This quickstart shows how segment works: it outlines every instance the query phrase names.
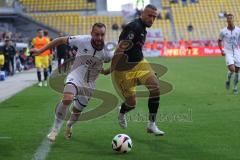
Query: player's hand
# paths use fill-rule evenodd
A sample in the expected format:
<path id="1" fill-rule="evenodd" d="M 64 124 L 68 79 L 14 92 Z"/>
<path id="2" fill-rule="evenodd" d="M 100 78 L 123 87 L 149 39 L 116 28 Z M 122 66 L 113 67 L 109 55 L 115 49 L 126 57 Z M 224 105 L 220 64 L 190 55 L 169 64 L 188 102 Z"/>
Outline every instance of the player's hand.
<path id="1" fill-rule="evenodd" d="M 223 56 L 225 56 L 225 54 L 223 50 L 221 50 L 222 57 Z"/>
<path id="2" fill-rule="evenodd" d="M 110 70 L 108 69 L 104 70 L 103 68 L 101 71 L 101 74 L 106 75 L 110 74 Z"/>
<path id="3" fill-rule="evenodd" d="M 39 49 L 33 48 L 31 49 L 30 50 L 30 54 L 34 55 L 32 56 L 36 56 L 39 55 L 41 53 Z"/>

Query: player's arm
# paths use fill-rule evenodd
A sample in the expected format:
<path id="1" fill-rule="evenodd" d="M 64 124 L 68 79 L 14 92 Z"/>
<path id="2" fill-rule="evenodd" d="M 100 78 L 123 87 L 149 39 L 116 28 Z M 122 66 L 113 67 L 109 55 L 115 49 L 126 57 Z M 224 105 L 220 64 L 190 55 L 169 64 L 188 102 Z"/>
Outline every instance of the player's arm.
<path id="1" fill-rule="evenodd" d="M 133 23 L 131 24 L 126 26 L 122 32 L 119 38 L 119 42 L 117 46 L 113 57 L 112 60 L 110 68 L 110 73 L 115 70 L 117 66 L 121 67 L 121 62 L 126 61 L 127 61 L 127 56 L 124 54 L 123 53 L 128 50 L 132 48 L 134 42 L 133 42 L 137 35 L 136 32 L 136 28 Z"/>
<path id="2" fill-rule="evenodd" d="M 222 56 L 226 55 L 225 54 L 223 50 L 223 44 L 222 46 L 223 36 L 224 38 L 223 32 L 221 32 L 218 40 L 218 46 L 221 52 Z"/>
<path id="3" fill-rule="evenodd" d="M 40 49 L 36 49 L 36 48 L 30 50 L 31 53 L 37 56 L 38 55 L 45 51 L 53 48 L 61 44 L 67 44 L 68 42 L 68 37 L 59 37 L 61 38 L 57 38 L 52 41 Z"/>
<path id="4" fill-rule="evenodd" d="M 101 74 L 106 75 L 107 75 L 111 73 L 111 67 L 110 67 L 106 69 L 102 68 L 101 73 Z"/>

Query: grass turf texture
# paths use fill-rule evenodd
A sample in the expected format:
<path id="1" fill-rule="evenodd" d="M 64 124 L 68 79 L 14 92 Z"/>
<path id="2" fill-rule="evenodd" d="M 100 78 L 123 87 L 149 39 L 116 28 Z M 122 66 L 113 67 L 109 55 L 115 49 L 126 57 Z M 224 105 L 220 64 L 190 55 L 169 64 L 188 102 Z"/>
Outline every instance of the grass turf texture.
<path id="1" fill-rule="evenodd" d="M 100 159 L 105 160 L 116 159 L 165 159 L 178 160 L 182 159 L 187 160 L 197 159 L 220 160 L 230 160 L 239 159 L 240 155 L 239 149 L 240 145 L 239 134 L 240 130 L 239 123 L 240 108 L 239 107 L 239 95 L 234 96 L 231 91 L 226 91 L 224 85 L 226 74 L 224 59 L 221 57 L 201 57 L 199 58 L 151 58 L 149 61 L 162 64 L 168 68 L 168 72 L 160 78 L 169 82 L 175 87 L 173 91 L 161 97 L 161 102 L 160 113 L 158 117 L 160 128 L 166 132 L 166 136 L 162 137 L 156 137 L 146 133 L 146 123 L 148 108 L 146 99 L 138 99 L 137 108 L 128 115 L 129 121 L 127 130 L 122 130 L 119 126 L 117 120 L 117 112 L 115 110 L 106 115 L 101 118 L 85 122 L 80 122 L 75 125 L 73 131 L 73 138 L 68 141 L 63 138 L 64 125 L 56 141 L 51 147 L 51 150 L 48 155 L 47 160 L 85 159 L 87 160 Z M 61 96 L 50 89 L 33 86 L 21 92 L 0 104 L 0 137 L 9 137 L 12 139 L 0 139 L 0 159 L 17 160 L 31 159 L 36 150 L 49 131 L 54 118 L 54 112 L 55 106 Z M 111 149 L 111 141 L 114 136 L 120 133 L 124 133 L 129 135 L 133 141 L 133 148 L 131 152 L 123 155 L 115 154 Z M 115 93 L 111 84 L 110 77 L 101 76 L 97 83 L 97 88 L 108 92 Z M 88 109 L 94 108 L 100 100 L 91 100 Z"/>

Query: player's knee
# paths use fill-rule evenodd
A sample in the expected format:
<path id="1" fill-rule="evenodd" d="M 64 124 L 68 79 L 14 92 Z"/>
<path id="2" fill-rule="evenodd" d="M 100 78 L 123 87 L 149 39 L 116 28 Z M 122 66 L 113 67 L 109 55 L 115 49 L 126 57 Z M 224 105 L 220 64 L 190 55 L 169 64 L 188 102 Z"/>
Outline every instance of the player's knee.
<path id="1" fill-rule="evenodd" d="M 229 67 L 229 71 L 231 72 L 235 72 L 235 67 L 236 66 L 232 65 L 230 66 Z"/>
<path id="2" fill-rule="evenodd" d="M 151 88 L 150 89 L 149 91 L 151 96 L 159 96 L 160 94 L 160 86 L 159 85 L 155 85 Z"/>
<path id="3" fill-rule="evenodd" d="M 136 99 L 134 98 L 130 98 L 126 100 L 126 104 L 129 106 L 133 106 L 133 108 L 136 104 Z"/>
<path id="4" fill-rule="evenodd" d="M 82 112 L 83 111 L 78 109 L 74 106 L 72 109 L 72 112 L 76 114 L 78 114 Z"/>
<path id="5" fill-rule="evenodd" d="M 64 94 L 62 101 L 63 104 L 66 105 L 70 105 L 72 102 L 74 98 L 74 95 L 72 94 Z"/>

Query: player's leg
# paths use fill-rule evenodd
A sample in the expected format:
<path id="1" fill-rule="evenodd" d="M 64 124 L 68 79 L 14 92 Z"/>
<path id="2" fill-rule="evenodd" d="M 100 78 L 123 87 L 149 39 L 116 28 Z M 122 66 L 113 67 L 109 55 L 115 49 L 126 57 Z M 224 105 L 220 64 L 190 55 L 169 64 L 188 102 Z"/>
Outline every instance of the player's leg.
<path id="1" fill-rule="evenodd" d="M 136 96 L 135 94 L 130 96 L 129 96 L 125 98 L 125 102 L 124 102 L 121 104 L 118 116 L 119 125 L 123 128 L 127 128 L 127 124 L 126 113 L 127 113 L 135 108 L 136 102 Z"/>
<path id="2" fill-rule="evenodd" d="M 39 56 L 35 56 L 35 66 L 37 70 L 38 85 L 38 86 L 42 87 L 41 74 L 41 66 L 42 68 L 41 57 Z"/>
<path id="3" fill-rule="evenodd" d="M 135 89 L 136 85 L 136 82 L 134 78 L 134 71 L 130 70 L 122 72 L 124 71 L 118 72 L 120 71 L 114 71 L 112 76 L 114 85 L 116 90 L 122 98 L 124 101 L 121 105 L 119 109 L 118 119 L 119 123 L 119 124 L 122 128 L 126 128 L 127 126 L 126 113 L 127 113 L 133 109 L 135 108 L 136 102 L 136 93 Z M 129 74 L 133 73 L 133 75 L 131 75 Z"/>
<path id="4" fill-rule="evenodd" d="M 51 53 L 49 56 L 49 64 L 48 69 L 50 75 L 52 72 L 52 63 L 53 55 Z"/>
<path id="5" fill-rule="evenodd" d="M 240 61 L 240 54 L 238 51 L 236 55 L 235 53 L 235 75 L 233 84 L 234 84 L 233 92 L 234 94 L 238 94 L 238 87 L 239 75 Z"/>
<path id="6" fill-rule="evenodd" d="M 228 68 L 227 79 L 225 83 L 226 90 L 227 89 L 231 88 L 230 87 L 231 80 L 232 76 L 233 75 L 235 71 L 234 58 L 231 53 L 228 54 L 227 52 L 225 56 L 226 63 Z"/>
<path id="7" fill-rule="evenodd" d="M 149 75 L 144 84 L 148 89 L 149 91 L 148 107 L 149 111 L 149 125 L 148 123 L 147 131 L 150 133 L 154 133 L 156 135 L 164 135 L 164 132 L 159 129 L 156 124 L 156 117 L 158 112 L 160 97 L 160 88 L 159 81 L 155 75 L 156 74 L 152 74 L 150 77 Z"/>
<path id="8" fill-rule="evenodd" d="M 65 137 L 66 139 L 70 139 L 72 135 L 72 128 L 75 123 L 78 122 L 78 121 L 80 117 L 81 113 L 85 107 L 86 107 L 89 100 L 89 98 L 85 96 L 77 96 L 74 100 L 74 106 L 73 106 L 71 114 L 69 120 L 68 119 L 65 131 Z"/>
<path id="9" fill-rule="evenodd" d="M 159 81 L 153 70 L 150 65 L 146 60 L 142 60 L 144 61 L 141 61 L 138 67 L 139 72 L 137 77 L 140 83 L 141 84 L 146 86 L 149 91 L 148 107 L 149 111 L 149 121 L 147 129 L 147 132 L 152 133 L 153 133 L 156 135 L 164 135 L 164 132 L 159 129 L 156 124 L 157 119 L 156 119 L 158 111 L 160 98 L 160 86 Z"/>
<path id="10" fill-rule="evenodd" d="M 43 84 L 46 88 L 47 84 L 48 74 L 49 68 L 48 70 L 49 66 L 49 56 L 44 56 L 43 58 L 42 56 L 42 61 L 43 69 L 44 79 Z"/>
<path id="11" fill-rule="evenodd" d="M 226 89 L 229 89 L 230 87 L 231 79 L 235 71 L 235 67 L 234 64 L 230 64 L 232 65 L 228 65 L 228 69 L 227 78 L 226 84 L 225 82 Z"/>
<path id="12" fill-rule="evenodd" d="M 238 94 L 238 88 L 239 74 L 239 67 L 235 66 L 235 74 L 233 84 L 234 84 L 233 88 L 233 92 L 234 94 Z"/>
<path id="13" fill-rule="evenodd" d="M 63 97 L 61 101 L 57 104 L 55 114 L 55 119 L 53 127 L 51 132 L 47 136 L 50 141 L 54 141 L 60 129 L 64 119 L 65 119 L 66 115 L 67 109 L 72 102 L 74 98 L 74 97 L 77 93 L 77 88 L 72 84 L 66 84 L 64 88 L 63 95 Z"/>

